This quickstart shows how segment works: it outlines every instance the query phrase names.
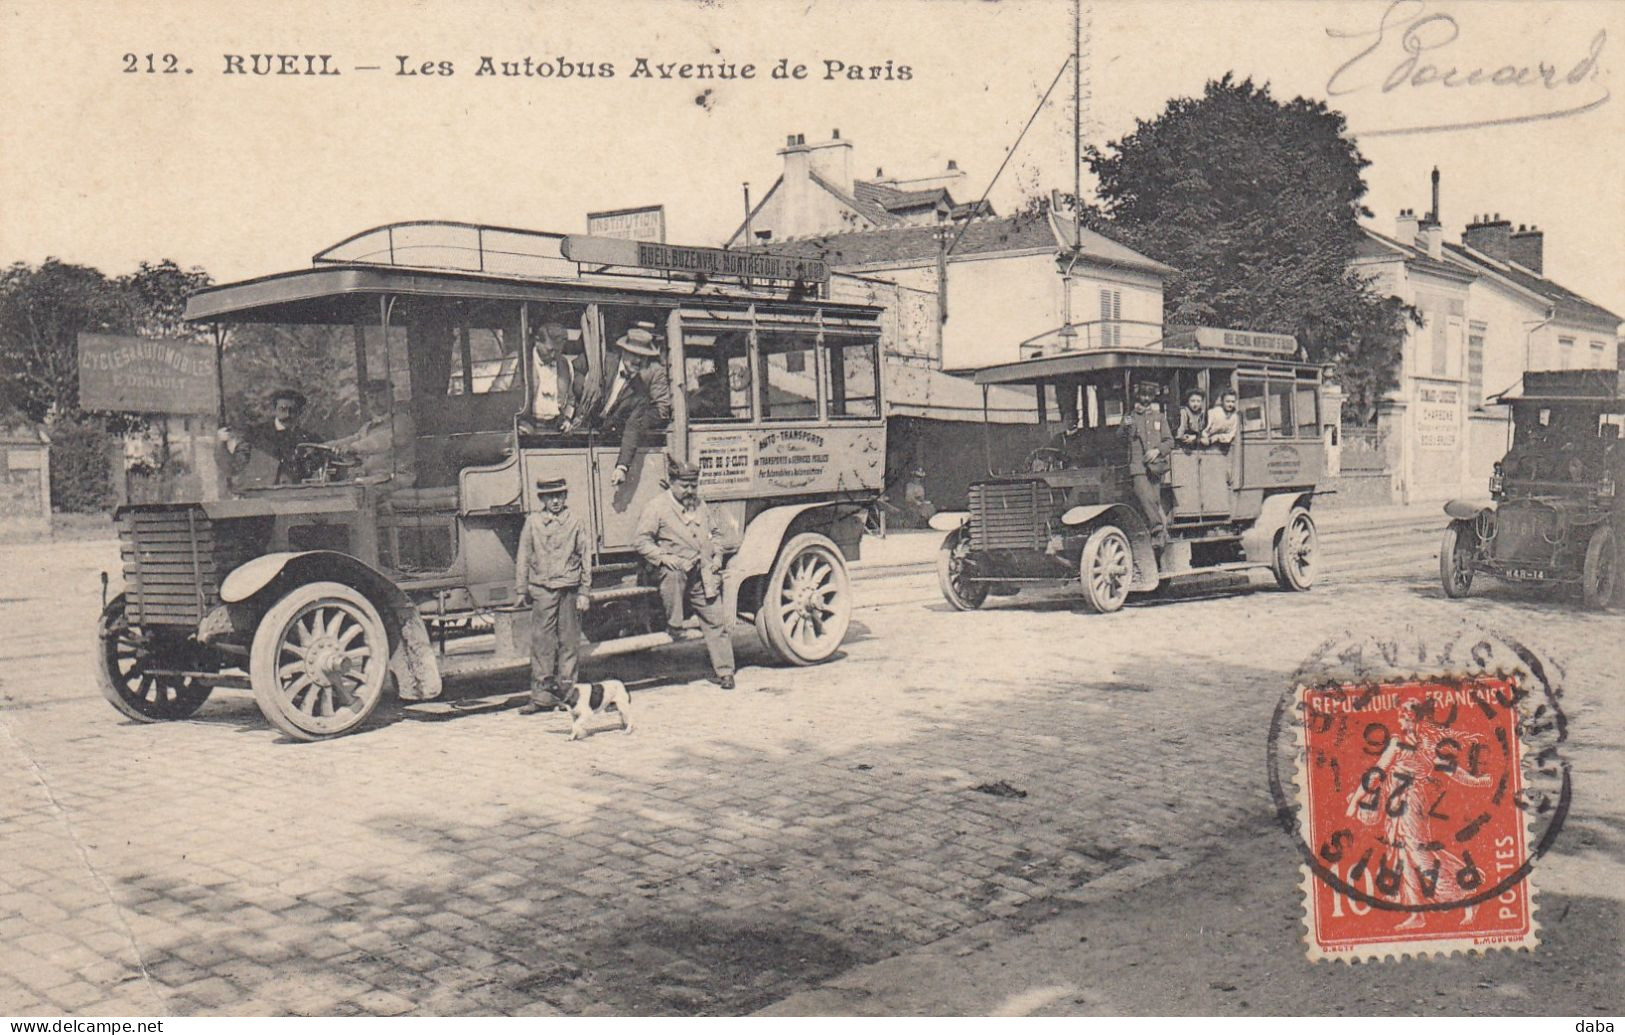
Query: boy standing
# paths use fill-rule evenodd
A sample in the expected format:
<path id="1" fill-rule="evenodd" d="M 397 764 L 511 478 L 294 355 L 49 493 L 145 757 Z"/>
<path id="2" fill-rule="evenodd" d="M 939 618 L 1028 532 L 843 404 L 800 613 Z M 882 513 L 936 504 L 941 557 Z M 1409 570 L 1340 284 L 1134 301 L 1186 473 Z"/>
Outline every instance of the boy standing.
<path id="1" fill-rule="evenodd" d="M 576 680 L 580 634 L 580 616 L 590 608 L 591 549 L 587 534 L 579 521 L 567 512 L 567 487 L 564 479 L 536 480 L 536 490 L 542 508 L 528 517 L 519 537 L 515 577 L 517 598 L 532 605 L 530 702 L 518 709 L 524 715 L 552 710 Z"/>

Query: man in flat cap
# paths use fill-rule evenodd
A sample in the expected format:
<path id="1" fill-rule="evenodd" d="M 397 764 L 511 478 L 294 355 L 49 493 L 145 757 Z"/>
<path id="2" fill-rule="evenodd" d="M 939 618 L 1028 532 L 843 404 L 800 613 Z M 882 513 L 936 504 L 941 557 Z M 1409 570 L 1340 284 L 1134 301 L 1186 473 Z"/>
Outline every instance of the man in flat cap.
<path id="1" fill-rule="evenodd" d="M 670 422 L 672 407 L 672 395 L 669 380 L 651 331 L 642 326 L 634 326 L 615 342 L 619 358 L 594 396 L 603 400 L 599 410 L 603 427 L 621 427 L 620 447 L 611 484 L 618 485 L 625 481 L 639 441 L 645 432 Z"/>
<path id="2" fill-rule="evenodd" d="M 735 688 L 732 641 L 723 614 L 722 589 L 722 535 L 711 511 L 698 495 L 699 469 L 685 462 L 672 466 L 669 490 L 649 501 L 640 516 L 634 542 L 635 549 L 659 574 L 662 600 L 666 608 L 668 631 L 680 637 L 686 605 L 699 619 L 714 674 L 711 679 L 726 691 Z"/>
<path id="3" fill-rule="evenodd" d="M 576 681 L 581 615 L 589 609 L 592 579 L 591 544 L 585 527 L 567 510 L 567 486 L 563 479 L 537 479 L 535 486 L 541 509 L 528 515 L 520 535 L 516 557 L 515 586 L 517 600 L 532 606 L 530 701 L 519 709 L 525 715 L 551 710 Z"/>
<path id="4" fill-rule="evenodd" d="M 1128 433 L 1130 449 L 1130 469 L 1134 494 L 1149 525 L 1154 543 L 1159 548 L 1166 546 L 1166 517 L 1161 498 L 1163 481 L 1170 467 L 1170 457 L 1174 444 L 1168 418 L 1159 404 L 1160 386 L 1150 380 L 1135 384 L 1135 402 L 1132 415 L 1125 427 Z"/>
<path id="5" fill-rule="evenodd" d="M 285 387 L 274 391 L 269 399 L 272 415 L 270 420 L 252 425 L 240 433 L 228 428 L 221 428 L 217 436 L 228 452 L 246 462 L 253 457 L 264 457 L 275 464 L 274 479 L 278 483 L 298 480 L 291 463 L 296 446 L 306 440 L 298 421 L 306 407 L 307 400 L 304 394 L 294 389 Z"/>

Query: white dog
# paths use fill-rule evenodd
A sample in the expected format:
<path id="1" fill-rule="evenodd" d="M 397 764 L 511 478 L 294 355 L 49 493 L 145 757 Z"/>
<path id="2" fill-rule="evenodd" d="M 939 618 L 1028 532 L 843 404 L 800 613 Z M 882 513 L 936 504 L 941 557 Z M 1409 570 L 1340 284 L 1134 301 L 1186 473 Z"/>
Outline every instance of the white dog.
<path id="1" fill-rule="evenodd" d="M 623 733 L 630 733 L 633 727 L 629 704 L 630 694 L 623 682 L 613 679 L 592 683 L 575 683 L 561 699 L 570 714 L 572 722 L 569 740 L 573 741 L 583 739 L 585 723 L 592 715 L 614 709 L 618 714 Z"/>

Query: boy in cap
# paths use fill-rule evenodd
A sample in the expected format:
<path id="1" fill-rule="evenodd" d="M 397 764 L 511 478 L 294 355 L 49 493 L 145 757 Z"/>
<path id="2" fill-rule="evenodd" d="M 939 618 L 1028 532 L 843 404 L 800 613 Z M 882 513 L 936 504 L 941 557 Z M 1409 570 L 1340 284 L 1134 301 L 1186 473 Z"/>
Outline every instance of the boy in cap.
<path id="1" fill-rule="evenodd" d="M 660 592 L 667 611 L 668 632 L 679 637 L 686 604 L 698 618 L 714 673 L 711 680 L 727 691 L 735 688 L 733 647 L 723 615 L 721 533 L 709 508 L 698 496 L 699 469 L 683 462 L 672 467 L 670 489 L 651 500 L 641 513 L 633 545 L 640 555 L 660 573 Z"/>
<path id="2" fill-rule="evenodd" d="M 576 681 L 580 635 L 580 616 L 590 608 L 591 568 L 591 546 L 584 526 L 567 511 L 567 487 L 564 479 L 537 479 L 536 490 L 542 508 L 527 518 L 520 535 L 516 560 L 516 597 L 532 605 L 530 701 L 518 711 L 526 715 L 551 710 Z"/>

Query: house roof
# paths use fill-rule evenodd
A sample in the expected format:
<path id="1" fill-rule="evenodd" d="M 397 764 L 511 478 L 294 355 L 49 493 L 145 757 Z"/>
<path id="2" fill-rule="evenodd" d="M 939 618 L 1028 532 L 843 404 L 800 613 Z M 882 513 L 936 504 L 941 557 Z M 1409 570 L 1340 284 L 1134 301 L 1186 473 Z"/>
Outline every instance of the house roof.
<path id="1" fill-rule="evenodd" d="M 888 212 L 892 212 L 935 205 L 940 202 L 951 208 L 956 206 L 951 194 L 945 187 L 911 191 L 906 191 L 873 181 L 860 181 L 854 182 L 853 195 L 858 199 L 875 205 Z"/>
<path id="2" fill-rule="evenodd" d="M 1546 278 L 1514 263 L 1501 262 L 1465 245 L 1445 242 L 1445 253 L 1469 269 L 1484 270 L 1510 281 L 1517 287 L 1542 297 L 1552 304 L 1557 318 L 1565 322 L 1576 323 L 1598 328 L 1606 327 L 1610 334 L 1617 334 L 1622 317 Z"/>
<path id="3" fill-rule="evenodd" d="M 1418 271 L 1455 280 L 1471 280 L 1475 274 L 1456 265 L 1432 258 L 1425 250 L 1401 242 L 1368 227 L 1360 227 L 1363 232 L 1356 242 L 1356 258 L 1400 258 L 1409 266 Z"/>
<path id="4" fill-rule="evenodd" d="M 959 236 L 951 254 L 955 258 L 981 254 L 1029 251 L 1060 251 L 1071 247 L 1071 222 L 1051 219 L 1041 215 L 1024 215 L 972 219 L 968 222 L 927 225 L 906 225 L 774 242 L 768 247 L 773 253 L 820 258 L 836 267 L 859 267 L 879 264 L 934 260 L 940 250 L 938 235 L 944 229 Z M 1083 229 L 1082 250 L 1084 256 L 1106 265 L 1113 265 L 1166 274 L 1173 269 L 1088 229 Z"/>

